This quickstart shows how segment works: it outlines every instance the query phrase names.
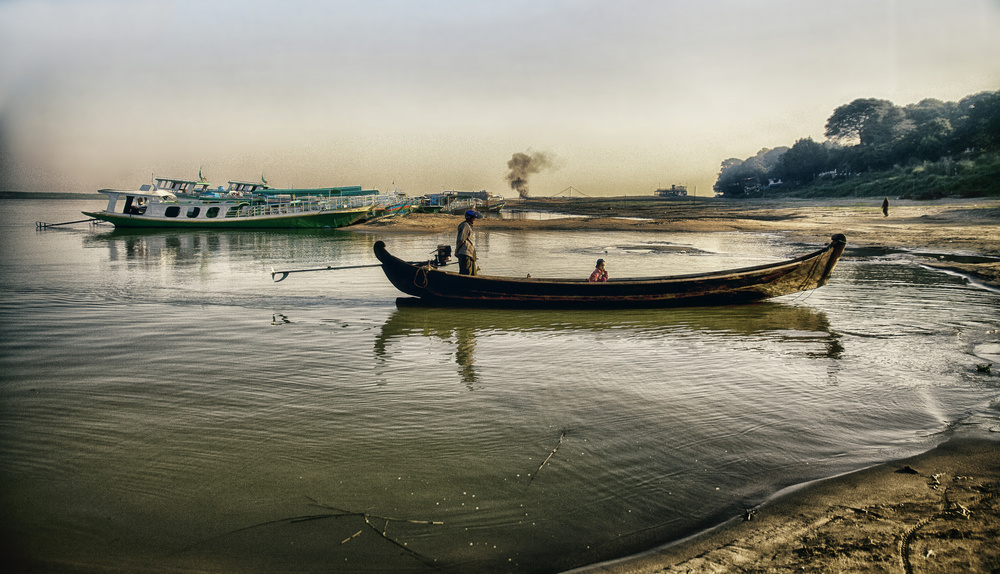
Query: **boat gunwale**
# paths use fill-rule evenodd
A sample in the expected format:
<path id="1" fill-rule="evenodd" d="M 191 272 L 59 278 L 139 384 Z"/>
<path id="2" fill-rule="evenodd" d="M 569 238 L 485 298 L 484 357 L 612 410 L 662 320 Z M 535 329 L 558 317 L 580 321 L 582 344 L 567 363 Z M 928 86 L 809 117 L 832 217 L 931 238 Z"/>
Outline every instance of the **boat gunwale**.
<path id="1" fill-rule="evenodd" d="M 842 234 L 835 234 L 828 245 L 820 249 L 789 260 L 733 269 L 678 275 L 631 278 L 611 278 L 606 282 L 591 282 L 586 278 L 557 278 L 478 275 L 462 275 L 454 271 L 442 270 L 431 265 L 429 261 L 421 262 L 409 262 L 389 253 L 382 241 L 375 242 L 376 255 L 380 243 L 385 254 L 399 263 L 419 269 L 427 269 L 427 273 L 440 273 L 455 277 L 462 277 L 477 280 L 560 285 L 559 284 L 573 285 L 592 284 L 596 286 L 609 285 L 619 286 L 660 284 L 681 281 L 709 279 L 723 279 L 741 275 L 780 270 L 785 267 L 796 267 L 802 263 L 822 255 L 836 246 L 838 242 L 846 244 L 846 237 Z"/>

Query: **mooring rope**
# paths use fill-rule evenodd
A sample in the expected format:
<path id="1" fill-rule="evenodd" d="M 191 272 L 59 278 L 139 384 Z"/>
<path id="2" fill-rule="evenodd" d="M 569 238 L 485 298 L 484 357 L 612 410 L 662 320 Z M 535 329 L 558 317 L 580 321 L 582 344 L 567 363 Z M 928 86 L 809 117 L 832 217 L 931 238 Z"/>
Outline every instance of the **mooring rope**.
<path id="1" fill-rule="evenodd" d="M 809 271 L 804 278 L 799 287 L 800 291 L 805 290 L 808 283 L 811 278 L 812 278 L 818 264 L 822 257 L 816 257 Z"/>
<path id="2" fill-rule="evenodd" d="M 429 279 L 428 277 L 430 269 L 430 265 L 425 265 L 418 267 L 413 280 L 414 285 L 419 288 L 423 289 L 427 287 L 429 283 Z M 422 279 L 422 285 L 419 280 Z"/>

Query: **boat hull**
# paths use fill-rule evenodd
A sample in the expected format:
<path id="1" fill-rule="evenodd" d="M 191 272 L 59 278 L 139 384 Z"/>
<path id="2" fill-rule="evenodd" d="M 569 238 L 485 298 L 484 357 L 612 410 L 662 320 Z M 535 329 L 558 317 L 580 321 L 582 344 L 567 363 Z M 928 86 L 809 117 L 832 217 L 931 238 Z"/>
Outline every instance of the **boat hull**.
<path id="1" fill-rule="evenodd" d="M 369 211 L 368 206 L 363 208 L 309 212 L 279 215 L 271 215 L 210 219 L 187 219 L 182 216 L 174 218 L 116 213 L 101 212 L 82 212 L 88 216 L 111 223 L 117 228 L 186 228 L 231 229 L 259 229 L 336 228 L 350 225 L 366 218 Z"/>
<path id="2" fill-rule="evenodd" d="M 414 207 L 411 202 L 405 202 L 387 206 L 375 206 L 366 217 L 366 220 L 370 221 L 382 219 L 387 219 L 391 217 L 401 217 L 406 215 L 412 211 Z"/>
<path id="3" fill-rule="evenodd" d="M 443 206 L 421 206 L 417 208 L 416 207 L 415 212 L 420 213 L 439 213 L 443 211 Z"/>
<path id="4" fill-rule="evenodd" d="M 613 279 L 607 282 L 590 282 L 585 279 L 559 279 L 468 276 L 435 268 L 428 263 L 414 263 L 406 262 L 388 253 L 382 240 L 375 243 L 374 250 L 388 279 L 397 289 L 430 305 L 587 308 L 652 307 L 746 303 L 814 289 L 826 284 L 846 245 L 846 237 L 838 233 L 827 246 L 820 250 L 798 258 L 779 263 L 703 274 L 631 279 Z"/>

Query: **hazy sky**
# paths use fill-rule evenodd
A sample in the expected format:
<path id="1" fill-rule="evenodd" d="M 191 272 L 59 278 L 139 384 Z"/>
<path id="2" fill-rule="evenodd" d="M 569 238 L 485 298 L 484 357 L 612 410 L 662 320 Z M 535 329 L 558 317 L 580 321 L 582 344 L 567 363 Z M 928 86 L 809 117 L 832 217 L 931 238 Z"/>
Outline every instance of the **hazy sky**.
<path id="1" fill-rule="evenodd" d="M 275 187 L 361 184 L 416 195 L 450 189 L 487 190 L 515 196 L 506 183 L 507 162 L 515 152 L 545 152 L 555 164 L 529 181 L 532 196 L 554 196 L 570 186 L 588 195 L 648 195 L 659 186 L 681 183 L 709 196 L 723 159 L 749 157 L 764 147 L 789 146 L 804 136 L 822 142 L 824 125 L 834 108 L 860 97 L 886 98 L 901 106 L 931 97 L 951 102 L 980 91 L 1000 89 L 1000 0 L 614 0 L 433 1 L 0 0 L 0 189 L 91 191 L 105 187 L 136 188 L 155 175 L 196 178 L 200 167 L 214 185 L 263 176 Z"/>

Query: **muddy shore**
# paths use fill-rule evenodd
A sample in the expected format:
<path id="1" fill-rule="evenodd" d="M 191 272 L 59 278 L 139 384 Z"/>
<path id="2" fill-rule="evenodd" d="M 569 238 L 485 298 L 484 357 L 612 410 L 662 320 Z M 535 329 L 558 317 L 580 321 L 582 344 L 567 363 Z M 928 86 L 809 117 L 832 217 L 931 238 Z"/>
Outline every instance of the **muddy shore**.
<path id="1" fill-rule="evenodd" d="M 508 201 L 508 212 L 555 213 L 565 216 L 544 218 L 527 216 L 522 219 L 483 219 L 477 223 L 477 230 L 596 230 L 657 232 L 715 232 L 738 231 L 783 234 L 793 241 L 823 244 L 835 233 L 846 233 L 850 246 L 914 252 L 919 262 L 965 274 L 996 287 L 1000 287 L 1000 199 L 918 201 L 891 201 L 888 218 L 882 214 L 880 199 L 822 200 L 733 200 L 708 198 L 670 199 L 620 198 L 546 198 Z M 383 232 L 438 233 L 454 229 L 461 220 L 461 216 L 436 214 L 410 214 L 405 217 L 385 220 L 351 228 L 356 231 L 377 230 Z M 942 253 L 981 256 L 995 261 L 944 262 L 936 255 Z"/>
<path id="2" fill-rule="evenodd" d="M 967 573 L 994 573 L 1000 567 L 1000 437 L 996 440 L 977 438 L 953 439 L 924 454 L 810 484 L 777 495 L 764 504 L 709 531 L 633 557 L 574 570 L 572 574 L 722 573 L 829 572 Z"/>
<path id="3" fill-rule="evenodd" d="M 574 570 L 574 574 L 834 572 L 1000 573 L 1000 432 L 985 430 L 973 436 L 953 439 L 922 455 L 819 481 L 777 493 L 769 501 L 710 530 L 639 555 Z M 485 219 L 477 223 L 478 230 L 578 230 L 702 232 L 742 231 L 781 234 L 796 242 L 825 243 L 833 233 L 846 233 L 850 246 L 908 252 L 918 263 L 958 272 L 989 287 L 1000 288 L 1000 200 L 891 201 L 888 218 L 881 212 L 881 199 L 776 201 L 772 200 L 739 201 L 712 199 L 657 200 L 648 198 L 605 198 L 597 199 L 536 199 L 508 202 L 510 211 L 559 213 L 559 218 Z M 373 223 L 356 229 L 415 233 L 452 231 L 461 220 L 460 216 L 417 214 L 399 219 Z M 957 262 L 941 254 L 970 256 L 968 261 Z"/>

